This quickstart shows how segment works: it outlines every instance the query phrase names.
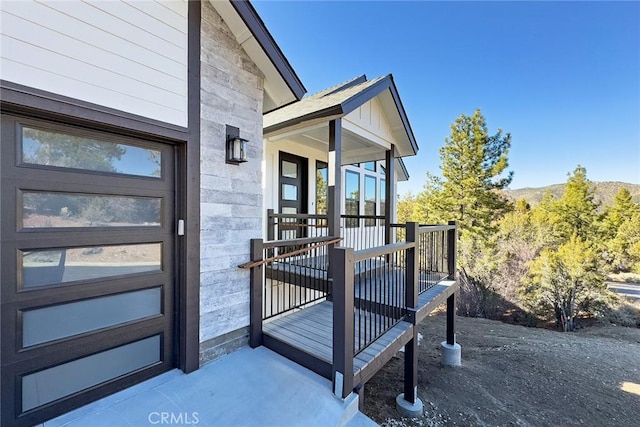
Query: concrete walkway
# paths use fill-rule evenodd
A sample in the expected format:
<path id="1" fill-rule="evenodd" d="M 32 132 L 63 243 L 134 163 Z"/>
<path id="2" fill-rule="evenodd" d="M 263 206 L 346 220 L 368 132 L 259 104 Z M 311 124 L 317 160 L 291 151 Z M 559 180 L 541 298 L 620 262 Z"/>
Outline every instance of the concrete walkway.
<path id="1" fill-rule="evenodd" d="M 178 370 L 174 370 L 44 423 L 44 427 L 76 426 L 80 427 L 123 426 L 191 425 L 224 427 L 249 426 L 352 426 L 375 426 L 375 423 L 358 411 L 358 398 L 355 394 L 343 402 L 333 396 L 331 392 L 331 382 L 261 346 L 256 349 L 244 348 L 206 365 L 197 371 L 187 375 Z"/>

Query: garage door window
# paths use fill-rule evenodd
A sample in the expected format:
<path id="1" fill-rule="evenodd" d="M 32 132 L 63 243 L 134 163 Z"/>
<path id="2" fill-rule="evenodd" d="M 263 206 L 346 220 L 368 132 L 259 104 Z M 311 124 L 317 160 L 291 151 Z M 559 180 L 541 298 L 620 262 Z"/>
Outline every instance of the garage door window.
<path id="1" fill-rule="evenodd" d="M 100 140 L 83 136 L 47 131 L 29 127 L 22 127 L 22 162 L 28 164 L 106 172 L 157 178 L 161 176 L 161 165 L 162 155 L 161 151 L 114 142 Z"/>

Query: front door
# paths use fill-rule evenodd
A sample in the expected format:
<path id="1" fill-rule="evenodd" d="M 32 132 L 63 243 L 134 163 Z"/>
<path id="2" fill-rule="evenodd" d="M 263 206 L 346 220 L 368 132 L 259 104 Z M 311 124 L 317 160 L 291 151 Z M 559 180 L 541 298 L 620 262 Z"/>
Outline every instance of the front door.
<path id="1" fill-rule="evenodd" d="M 279 209 L 281 214 L 303 214 L 307 212 L 307 159 L 283 152 L 280 152 L 279 161 Z M 279 240 L 287 240 L 306 236 L 305 219 L 293 217 L 289 219 L 284 219 L 280 222 L 279 231 Z"/>
<path id="2" fill-rule="evenodd" d="M 1 315 L 2 425 L 32 425 L 168 370 L 174 366 L 174 312 L 175 146 L 25 118 L 3 115 L 1 141 Z"/>

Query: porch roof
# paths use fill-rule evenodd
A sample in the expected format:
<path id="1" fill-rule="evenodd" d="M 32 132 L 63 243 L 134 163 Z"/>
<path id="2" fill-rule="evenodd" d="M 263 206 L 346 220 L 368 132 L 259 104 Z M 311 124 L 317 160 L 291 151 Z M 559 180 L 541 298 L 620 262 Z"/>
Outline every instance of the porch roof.
<path id="1" fill-rule="evenodd" d="M 264 115 L 264 136 L 269 139 L 285 134 L 317 132 L 331 120 L 344 117 L 375 98 L 377 99 L 388 121 L 396 150 L 395 157 L 401 157 L 415 155 L 419 149 L 391 74 L 384 76 L 369 80 L 363 75 L 308 96 L 299 101 L 295 102 Z M 345 156 L 347 162 L 354 162 L 381 159 L 378 152 L 368 159 L 365 154 L 360 158 Z M 353 135 L 347 133 L 345 140 L 351 135 L 356 143 L 363 146 L 361 136 L 352 132 Z"/>

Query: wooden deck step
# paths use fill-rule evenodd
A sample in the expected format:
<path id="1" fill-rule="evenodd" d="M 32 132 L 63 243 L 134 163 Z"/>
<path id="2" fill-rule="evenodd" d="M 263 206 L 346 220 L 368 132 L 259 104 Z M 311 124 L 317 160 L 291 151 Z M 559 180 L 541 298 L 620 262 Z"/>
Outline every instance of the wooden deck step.
<path id="1" fill-rule="evenodd" d="M 333 358 L 332 348 L 333 332 L 333 308 L 331 302 L 325 301 L 320 303 L 266 322 L 263 326 L 263 333 L 286 343 L 298 349 L 306 352 L 324 361 L 331 363 Z"/>

